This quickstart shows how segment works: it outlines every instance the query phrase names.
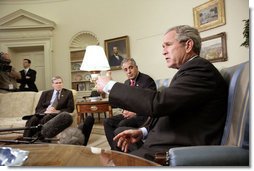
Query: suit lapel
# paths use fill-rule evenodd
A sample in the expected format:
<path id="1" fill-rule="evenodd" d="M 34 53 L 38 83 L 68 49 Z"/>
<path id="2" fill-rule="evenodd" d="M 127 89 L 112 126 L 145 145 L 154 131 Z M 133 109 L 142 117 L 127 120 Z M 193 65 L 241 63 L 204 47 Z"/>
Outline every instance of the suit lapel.
<path id="1" fill-rule="evenodd" d="M 65 90 L 63 88 L 60 93 L 59 103 L 64 97 L 65 95 Z"/>

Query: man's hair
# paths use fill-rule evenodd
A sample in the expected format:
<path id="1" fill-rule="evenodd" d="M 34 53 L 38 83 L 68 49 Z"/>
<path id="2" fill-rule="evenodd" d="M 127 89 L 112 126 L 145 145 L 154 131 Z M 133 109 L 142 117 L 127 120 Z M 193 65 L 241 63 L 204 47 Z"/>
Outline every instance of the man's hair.
<path id="1" fill-rule="evenodd" d="M 51 80 L 52 82 L 53 84 L 55 80 L 60 79 L 63 81 L 63 79 L 59 76 L 54 76 L 54 78 L 53 76 Z"/>
<path id="2" fill-rule="evenodd" d="M 166 34 L 171 31 L 176 31 L 177 35 L 176 40 L 178 40 L 180 43 L 188 41 L 189 39 L 193 40 L 194 44 L 193 49 L 193 51 L 199 55 L 200 54 L 201 46 L 201 38 L 199 33 L 197 29 L 189 26 L 187 25 L 178 25 L 180 26 L 176 26 L 169 29 L 168 30 L 165 34 Z"/>
<path id="3" fill-rule="evenodd" d="M 122 68 L 123 64 L 130 61 L 132 65 L 137 66 L 137 65 L 134 59 L 132 58 L 124 58 L 121 63 L 121 66 Z"/>
<path id="4" fill-rule="evenodd" d="M 29 64 L 31 64 L 31 60 L 29 59 L 22 59 L 28 61 Z"/>

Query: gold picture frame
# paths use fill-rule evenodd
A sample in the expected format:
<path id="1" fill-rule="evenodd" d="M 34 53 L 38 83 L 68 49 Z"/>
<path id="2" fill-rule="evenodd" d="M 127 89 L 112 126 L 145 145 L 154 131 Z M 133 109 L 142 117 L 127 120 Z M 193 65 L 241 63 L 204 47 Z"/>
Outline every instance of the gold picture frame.
<path id="1" fill-rule="evenodd" d="M 224 32 L 214 35 L 208 37 L 202 38 L 202 46 L 200 54 L 200 56 L 212 62 L 216 62 L 227 61 L 228 57 L 227 56 L 226 36 L 226 34 L 227 33 Z"/>
<path id="2" fill-rule="evenodd" d="M 224 0 L 211 0 L 207 2 L 194 8 L 193 9 L 194 21 L 194 25 L 200 32 L 217 27 L 225 24 L 226 23 L 225 18 L 225 13 Z"/>
<path id="3" fill-rule="evenodd" d="M 129 37 L 127 36 L 124 36 L 115 38 L 111 39 L 108 39 L 104 41 L 105 51 L 106 55 L 108 59 L 111 70 L 116 70 L 121 69 L 121 61 L 125 58 L 130 58 L 130 52 L 129 41 Z M 113 47 L 117 47 L 118 49 L 118 59 L 115 58 L 113 52 Z"/>

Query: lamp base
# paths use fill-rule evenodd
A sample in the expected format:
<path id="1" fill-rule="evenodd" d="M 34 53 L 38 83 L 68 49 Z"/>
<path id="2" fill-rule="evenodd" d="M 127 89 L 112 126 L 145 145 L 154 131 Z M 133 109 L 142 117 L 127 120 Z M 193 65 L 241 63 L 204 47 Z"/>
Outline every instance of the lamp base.
<path id="1" fill-rule="evenodd" d="M 100 93 L 95 90 L 92 90 L 90 97 L 97 97 L 101 96 Z"/>
<path id="2" fill-rule="evenodd" d="M 85 100 L 93 102 L 95 101 L 99 101 L 102 100 L 102 97 L 100 93 L 95 90 L 92 90 L 91 95 L 87 97 L 83 97 Z"/>

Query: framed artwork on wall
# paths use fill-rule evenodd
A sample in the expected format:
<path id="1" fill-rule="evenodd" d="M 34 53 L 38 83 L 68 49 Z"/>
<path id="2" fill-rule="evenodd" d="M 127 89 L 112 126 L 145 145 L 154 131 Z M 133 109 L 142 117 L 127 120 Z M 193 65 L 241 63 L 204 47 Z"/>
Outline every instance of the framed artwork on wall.
<path id="1" fill-rule="evenodd" d="M 217 27 L 225 24 L 225 13 L 224 0 L 211 0 L 207 2 L 194 8 L 193 7 L 194 25 L 200 32 L 203 31 Z"/>
<path id="2" fill-rule="evenodd" d="M 130 58 L 130 52 L 129 41 L 129 37 L 127 36 L 124 36 L 115 38 L 111 39 L 108 39 L 104 41 L 105 51 L 106 55 L 108 59 L 111 70 L 116 70 L 121 69 L 121 63 L 124 58 Z"/>
<path id="3" fill-rule="evenodd" d="M 226 38 L 226 34 L 227 33 L 224 32 L 214 35 L 208 37 L 202 38 L 202 46 L 200 54 L 200 56 L 212 62 L 216 62 L 227 61 L 227 55 Z"/>

